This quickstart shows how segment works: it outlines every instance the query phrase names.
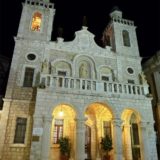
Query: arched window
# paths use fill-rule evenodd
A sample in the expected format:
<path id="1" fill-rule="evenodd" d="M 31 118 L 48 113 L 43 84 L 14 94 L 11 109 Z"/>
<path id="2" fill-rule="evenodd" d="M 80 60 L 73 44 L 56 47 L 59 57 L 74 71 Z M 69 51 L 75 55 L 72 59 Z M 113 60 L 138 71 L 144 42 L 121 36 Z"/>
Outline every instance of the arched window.
<path id="1" fill-rule="evenodd" d="M 25 69 L 25 73 L 24 78 L 23 87 L 32 87 L 34 75 L 34 68 L 26 67 Z"/>
<path id="2" fill-rule="evenodd" d="M 42 19 L 42 14 L 38 12 L 35 12 L 32 18 L 31 30 L 34 31 L 40 31 Z"/>
<path id="3" fill-rule="evenodd" d="M 127 30 L 123 30 L 122 33 L 123 38 L 123 42 L 124 46 L 130 47 L 130 41 L 129 32 Z"/>
<path id="4" fill-rule="evenodd" d="M 131 131 L 131 140 L 132 152 L 132 156 L 134 160 L 139 160 L 141 159 L 140 148 L 139 132 L 139 126 L 138 128 L 137 118 L 135 114 L 133 112 L 130 119 Z"/>

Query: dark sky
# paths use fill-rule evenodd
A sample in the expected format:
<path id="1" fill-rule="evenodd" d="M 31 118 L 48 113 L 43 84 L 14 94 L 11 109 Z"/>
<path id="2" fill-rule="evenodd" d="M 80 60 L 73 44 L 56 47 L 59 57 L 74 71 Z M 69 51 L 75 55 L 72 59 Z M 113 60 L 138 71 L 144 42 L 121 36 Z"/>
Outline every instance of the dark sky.
<path id="1" fill-rule="evenodd" d="M 160 49 L 160 0 L 143 0 L 143 2 L 140 0 L 104 0 L 106 1 L 96 0 L 92 1 L 86 0 L 51 0 L 51 2 L 54 2 L 56 11 L 52 36 L 52 40 L 55 40 L 57 36 L 57 27 L 63 27 L 64 32 L 63 36 L 65 41 L 73 40 L 74 36 L 74 32 L 81 29 L 83 18 L 85 15 L 87 18 L 88 30 L 95 34 L 95 39 L 97 42 L 101 39 L 102 33 L 109 21 L 109 14 L 114 6 L 118 6 L 123 13 L 123 17 L 126 19 L 133 20 L 137 28 L 137 34 L 139 47 L 140 51 L 140 55 L 143 57 L 149 57 L 156 53 L 156 51 Z M 0 54 L 4 55 L 8 57 L 12 57 L 14 45 L 14 41 L 13 37 L 16 36 L 22 8 L 22 2 L 25 0 L 11 0 L 9 1 L 5 0 L 1 0 L 0 3 Z M 145 61 L 148 58 L 144 58 Z"/>

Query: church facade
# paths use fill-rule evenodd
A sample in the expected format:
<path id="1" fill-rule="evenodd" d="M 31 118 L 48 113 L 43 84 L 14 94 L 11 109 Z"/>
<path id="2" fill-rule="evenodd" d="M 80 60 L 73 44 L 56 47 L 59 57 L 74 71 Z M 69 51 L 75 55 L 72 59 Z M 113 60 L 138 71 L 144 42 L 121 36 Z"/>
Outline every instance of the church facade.
<path id="1" fill-rule="evenodd" d="M 42 1 L 26 0 L 23 7 L 20 23 L 17 35 L 15 38 L 15 45 L 4 103 L 3 109 L 0 114 L 0 160 L 60 160 L 60 149 L 58 141 L 60 137 L 68 137 L 70 144 L 70 159 L 75 160 L 82 160 L 87 159 L 98 160 L 102 159 L 104 152 L 101 145 L 102 137 L 109 136 L 112 140 L 112 149 L 109 154 L 113 160 L 157 160 L 155 133 L 153 127 L 154 122 L 152 112 L 151 99 L 148 95 L 148 85 L 141 67 L 141 60 L 139 53 L 134 22 L 123 18 L 121 11 L 115 10 L 110 14 L 111 20 L 107 26 L 103 34 L 104 48 L 100 47 L 95 43 L 93 34 L 89 32 L 85 25 L 80 31 L 75 32 L 75 40 L 66 43 L 60 36 L 55 42 L 51 41 L 52 26 L 55 12 L 54 5 L 47 1 Z"/>

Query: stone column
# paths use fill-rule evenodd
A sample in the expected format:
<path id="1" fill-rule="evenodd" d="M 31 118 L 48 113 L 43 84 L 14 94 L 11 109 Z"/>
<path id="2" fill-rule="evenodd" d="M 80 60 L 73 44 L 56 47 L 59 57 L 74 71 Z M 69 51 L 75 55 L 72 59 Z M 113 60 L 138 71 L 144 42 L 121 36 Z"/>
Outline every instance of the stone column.
<path id="1" fill-rule="evenodd" d="M 51 126 L 52 118 L 53 117 L 44 117 L 43 126 L 43 132 L 41 144 L 41 160 L 49 160 L 50 143 Z"/>
<path id="2" fill-rule="evenodd" d="M 30 155 L 30 160 L 40 160 L 41 154 L 41 138 L 42 134 L 43 122 L 42 116 L 40 116 L 34 115 L 34 116 L 33 120 L 34 118 L 33 130 L 32 135 L 32 141 Z M 36 139 L 37 140 L 33 140 L 35 137 Z"/>
<path id="3" fill-rule="evenodd" d="M 132 160 L 132 153 L 131 142 L 130 127 L 131 127 L 130 124 L 124 124 L 123 126 L 123 130 L 124 144 L 123 143 L 124 147 L 124 152 L 125 156 L 124 154 L 125 158 L 125 159 L 130 160 Z"/>
<path id="4" fill-rule="evenodd" d="M 142 152 L 144 153 L 142 153 L 143 155 L 145 160 L 149 160 L 150 159 L 148 142 L 149 141 L 147 133 L 147 122 L 141 122 L 140 125 L 142 136 L 141 134 L 142 139 L 143 147 L 144 148 Z"/>
<path id="5" fill-rule="evenodd" d="M 85 123 L 86 119 L 76 119 L 76 160 L 85 160 L 86 157 L 85 152 Z"/>
<path id="6" fill-rule="evenodd" d="M 122 121 L 119 119 L 114 119 L 112 122 L 114 131 L 113 132 L 113 140 L 114 144 L 113 148 L 116 156 L 116 160 L 121 160 L 123 159 L 122 146 L 122 132 L 121 125 Z"/>
<path id="7" fill-rule="evenodd" d="M 141 122 L 140 126 L 141 126 L 142 135 L 143 141 L 144 152 L 143 155 L 145 160 L 158 160 L 158 158 L 156 148 L 156 137 L 153 126 L 153 122 Z"/>
<path id="8" fill-rule="evenodd" d="M 96 157 L 96 153 L 97 143 L 97 136 L 96 127 L 96 123 L 94 122 L 91 128 L 91 155 L 92 159 L 94 157 Z"/>
<path id="9" fill-rule="evenodd" d="M 73 121 L 71 121 L 69 122 L 70 126 L 70 130 L 71 144 L 71 149 L 70 160 L 74 160 L 75 158 L 75 122 Z"/>
<path id="10" fill-rule="evenodd" d="M 100 140 L 101 136 L 102 128 L 101 130 L 102 125 L 101 127 L 101 121 L 100 120 L 96 120 L 96 160 L 100 160 L 101 159 L 100 156 L 100 147 L 101 149 L 100 144 L 101 138 Z"/>

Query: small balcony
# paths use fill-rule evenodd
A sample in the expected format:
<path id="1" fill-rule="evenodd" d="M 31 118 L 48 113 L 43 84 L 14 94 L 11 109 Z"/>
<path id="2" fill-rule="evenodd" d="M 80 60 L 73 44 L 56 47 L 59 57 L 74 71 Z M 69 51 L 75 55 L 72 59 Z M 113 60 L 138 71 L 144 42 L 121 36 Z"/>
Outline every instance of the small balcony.
<path id="1" fill-rule="evenodd" d="M 74 93 L 92 94 L 103 94 L 103 96 L 105 95 L 109 97 L 123 97 L 127 98 L 131 97 L 144 98 L 147 93 L 148 93 L 148 84 L 147 86 L 143 85 L 130 84 L 114 82 L 105 81 L 97 80 L 86 79 L 69 77 L 57 76 L 42 74 L 40 80 L 41 88 L 53 88 L 53 91 L 56 92 L 66 91 L 69 93 Z"/>

